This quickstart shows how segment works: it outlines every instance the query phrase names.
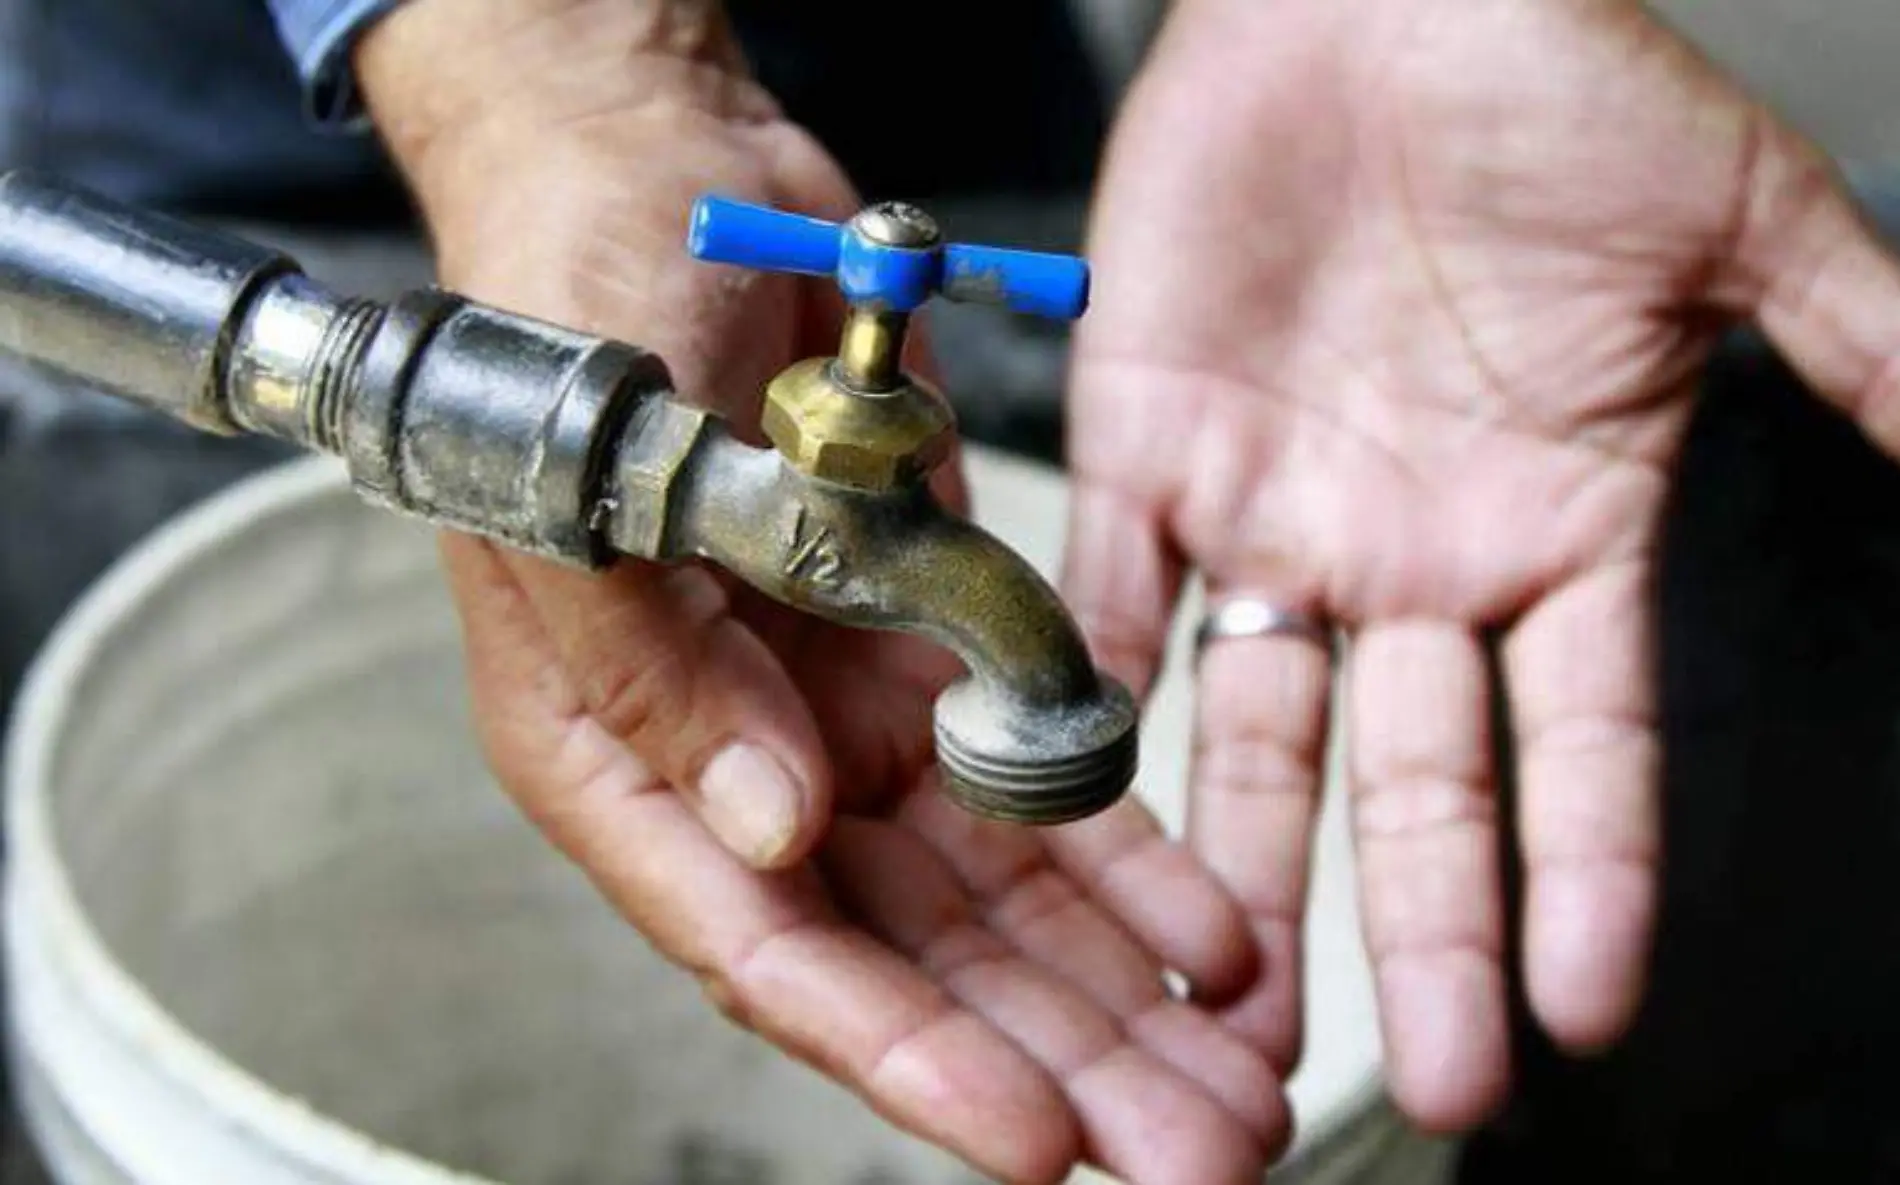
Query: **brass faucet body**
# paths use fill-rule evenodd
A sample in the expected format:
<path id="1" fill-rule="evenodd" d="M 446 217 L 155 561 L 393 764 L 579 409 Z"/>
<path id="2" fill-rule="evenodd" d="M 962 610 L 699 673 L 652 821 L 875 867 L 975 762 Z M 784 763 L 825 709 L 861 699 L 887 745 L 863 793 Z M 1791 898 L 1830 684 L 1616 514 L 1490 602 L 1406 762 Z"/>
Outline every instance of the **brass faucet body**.
<path id="1" fill-rule="evenodd" d="M 955 416 L 941 394 L 900 367 L 906 317 L 875 306 L 852 311 L 837 355 L 790 366 L 764 391 L 761 424 L 774 448 L 748 447 L 722 421 L 678 396 L 664 362 L 651 353 L 424 289 L 386 304 L 342 298 L 307 279 L 293 260 L 245 241 L 110 202 L 62 183 L 15 172 L 0 180 L 0 349 L 214 433 L 259 432 L 344 459 L 358 493 L 375 505 L 589 570 L 631 558 L 661 563 L 709 560 L 786 605 L 842 625 L 913 633 L 949 648 L 968 669 L 936 702 L 935 735 L 947 793 L 983 817 L 1048 826 L 1106 810 L 1128 790 L 1137 764 L 1138 715 L 1129 692 L 1099 670 L 1058 595 L 1030 564 L 996 538 L 938 504 L 928 483 L 955 443 Z"/>
<path id="2" fill-rule="evenodd" d="M 782 603 L 838 624 L 913 633 L 946 647 L 961 659 L 969 674 L 938 698 L 934 733 L 947 791 L 967 808 L 989 817 L 1036 824 L 1062 823 L 1094 814 L 1118 798 L 1133 778 L 1137 757 L 1137 711 L 1127 690 L 1099 673 L 1056 591 L 1027 562 L 988 532 L 947 511 L 931 493 L 927 465 L 877 490 L 814 476 L 787 456 L 739 443 L 718 419 L 674 402 L 655 401 L 618 461 L 619 500 L 607 532 L 620 551 L 663 561 L 699 558 L 714 562 Z"/>

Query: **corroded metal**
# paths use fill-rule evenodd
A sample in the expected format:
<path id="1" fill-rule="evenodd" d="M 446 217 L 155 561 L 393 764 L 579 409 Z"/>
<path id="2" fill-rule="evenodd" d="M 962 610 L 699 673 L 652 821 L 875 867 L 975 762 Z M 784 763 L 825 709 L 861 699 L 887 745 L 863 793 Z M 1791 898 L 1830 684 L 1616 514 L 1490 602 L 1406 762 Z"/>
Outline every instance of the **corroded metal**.
<path id="1" fill-rule="evenodd" d="M 851 221 L 853 229 L 873 242 L 894 247 L 915 249 L 929 247 L 941 241 L 941 230 L 928 213 L 913 205 L 901 202 L 887 202 L 871 206 L 860 213 Z"/>
<path id="2" fill-rule="evenodd" d="M 846 317 L 836 368 L 837 381 L 852 392 L 871 394 L 891 392 L 905 381 L 900 369 L 901 351 L 908 320 L 907 314 L 866 309 L 855 309 Z"/>
<path id="3" fill-rule="evenodd" d="M 166 414 L 209 434 L 232 435 L 246 430 L 230 416 L 222 387 L 235 331 L 260 287 L 296 269 L 292 260 L 259 245 L 168 216 L 130 209 L 56 180 L 15 171 L 0 177 L 0 236 L 0 340 L 50 370 L 83 377 L 90 388 Z"/>
<path id="4" fill-rule="evenodd" d="M 923 473 L 885 491 L 873 492 L 811 478 L 774 452 L 746 447 L 715 420 L 701 423 L 684 464 L 671 463 L 672 482 L 656 488 L 650 448 L 637 434 L 625 447 L 612 541 L 620 550 L 660 561 L 708 559 L 785 604 L 839 624 L 919 634 L 955 652 L 970 672 L 937 701 L 936 734 L 948 791 L 968 808 L 990 817 L 1044 825 L 1092 815 L 1120 798 L 1132 779 L 1137 756 L 1138 715 L 1128 691 L 1093 667 L 1090 653 L 1055 591 L 1029 563 L 985 531 L 945 510 L 930 493 Z M 656 547 L 645 524 L 666 523 Z"/>
<path id="5" fill-rule="evenodd" d="M 816 357 L 794 365 L 774 379 L 765 393 L 762 430 L 792 466 L 812 477 L 873 492 L 893 490 L 930 471 L 948 455 L 955 427 L 954 412 L 938 392 L 919 381 L 902 381 L 882 393 L 858 392 L 839 377 L 835 360 Z"/>
<path id="6" fill-rule="evenodd" d="M 708 413 L 673 400 L 648 400 L 636 411 L 613 462 L 612 487 L 603 505 L 607 536 L 621 553 L 658 560 L 669 553 L 666 539 L 669 523 L 674 520 L 678 496 L 686 488 L 685 469 L 707 430 Z"/>
<path id="7" fill-rule="evenodd" d="M 1025 559 L 933 499 L 928 479 L 954 443 L 955 419 L 943 395 L 899 368 L 906 319 L 873 304 L 855 309 L 837 357 L 804 360 L 777 377 L 763 397 L 763 426 L 774 449 L 747 447 L 719 419 L 677 397 L 665 365 L 650 353 L 425 289 L 384 305 L 328 293 L 282 256 L 105 201 L 56 181 L 12 175 L 0 184 L 0 348 L 212 432 L 253 431 L 344 458 L 356 489 L 371 503 L 585 569 L 603 569 L 623 554 L 664 563 L 709 560 L 789 606 L 842 625 L 914 633 L 951 649 L 968 669 L 937 701 L 935 733 L 947 791 L 968 809 L 989 817 L 1045 825 L 1079 819 L 1112 805 L 1131 784 L 1137 757 L 1137 712 L 1128 691 L 1099 671 L 1056 592 Z M 935 226 L 907 207 L 879 207 L 865 214 L 859 232 L 905 246 L 935 241 Z"/>

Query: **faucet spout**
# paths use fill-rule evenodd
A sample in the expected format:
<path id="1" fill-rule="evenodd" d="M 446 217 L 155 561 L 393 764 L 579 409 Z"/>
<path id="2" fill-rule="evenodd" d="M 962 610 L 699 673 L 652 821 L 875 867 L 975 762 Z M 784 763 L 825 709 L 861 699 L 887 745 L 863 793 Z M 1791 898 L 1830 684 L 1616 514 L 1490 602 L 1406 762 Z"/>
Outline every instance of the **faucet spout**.
<path id="1" fill-rule="evenodd" d="M 619 550 L 663 561 L 702 557 L 785 604 L 845 626 L 900 631 L 929 639 L 953 652 L 968 670 L 936 702 L 935 732 L 946 789 L 967 808 L 989 817 L 1048 825 L 1092 815 L 1122 796 L 1132 780 L 1137 759 L 1138 715 L 1127 690 L 1093 666 L 1087 645 L 1055 592 L 1033 566 L 993 536 L 940 506 L 921 478 L 878 493 L 811 477 L 773 451 L 750 448 L 730 435 L 721 422 L 676 403 L 656 401 L 628 435 L 609 535 Z"/>
<path id="2" fill-rule="evenodd" d="M 968 668 L 935 702 L 935 740 L 947 794 L 985 817 L 1042 825 L 1069 822 L 1112 806 L 1134 781 L 1139 718 L 1128 690 L 1092 666 L 1086 645 L 1054 592 L 1027 561 L 932 499 L 926 479 L 953 447 L 956 419 L 947 399 L 901 367 L 906 320 L 931 297 L 1004 305 L 1019 313 L 1073 319 L 1085 306 L 1089 272 L 1081 260 L 944 241 L 929 216 L 904 204 L 871 207 L 845 226 L 710 198 L 696 206 L 689 245 L 701 260 L 835 278 L 850 307 L 837 355 L 797 361 L 763 391 L 759 428 L 775 450 L 752 449 L 677 394 L 664 360 L 636 346 L 552 325 L 430 287 L 384 303 L 335 294 L 303 274 L 295 260 L 247 241 L 123 205 L 48 177 L 0 172 L 0 353 L 216 434 L 258 433 L 344 460 L 352 485 L 370 504 L 590 572 L 625 554 L 657 561 L 708 559 L 790 606 L 847 626 L 905 631 L 947 646 Z"/>

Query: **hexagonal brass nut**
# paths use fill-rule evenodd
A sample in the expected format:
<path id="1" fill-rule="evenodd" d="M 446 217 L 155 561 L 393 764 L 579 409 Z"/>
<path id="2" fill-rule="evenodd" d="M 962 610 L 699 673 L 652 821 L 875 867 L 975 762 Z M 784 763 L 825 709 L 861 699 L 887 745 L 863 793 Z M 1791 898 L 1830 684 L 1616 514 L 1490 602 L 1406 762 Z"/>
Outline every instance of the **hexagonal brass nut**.
<path id="1" fill-rule="evenodd" d="M 615 462 L 618 494 L 609 512 L 608 532 L 620 552 L 646 559 L 670 559 L 666 535 L 672 517 L 670 504 L 682 469 L 706 430 L 707 413 L 690 405 L 653 397 L 639 410 L 625 437 L 628 443 Z"/>
<path id="2" fill-rule="evenodd" d="M 955 427 L 954 413 L 940 394 L 921 384 L 907 383 L 888 393 L 867 394 L 851 390 L 832 378 L 830 359 L 811 359 L 785 370 L 767 389 L 762 420 L 763 431 L 791 465 L 810 476 L 872 492 L 882 492 L 923 477 L 947 456 Z"/>

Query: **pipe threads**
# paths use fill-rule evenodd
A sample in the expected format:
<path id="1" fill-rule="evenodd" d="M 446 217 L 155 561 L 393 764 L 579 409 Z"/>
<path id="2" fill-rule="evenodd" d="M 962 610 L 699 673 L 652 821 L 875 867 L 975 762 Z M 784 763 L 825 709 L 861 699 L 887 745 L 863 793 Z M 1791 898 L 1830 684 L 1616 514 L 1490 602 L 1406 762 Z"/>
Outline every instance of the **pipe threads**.
<path id="1" fill-rule="evenodd" d="M 947 795 L 971 812 L 994 820 L 1040 826 L 1058 825 L 1093 816 L 1113 805 L 1124 795 L 1135 775 L 1138 753 L 1137 734 L 1132 730 L 1100 749 L 1063 760 L 1041 761 L 1001 758 L 965 747 L 940 727 L 937 731 L 937 749 Z"/>
<path id="2" fill-rule="evenodd" d="M 1060 825 L 1095 815 L 1114 805 L 1131 788 L 1138 765 L 1140 742 L 1139 713 L 1127 688 L 1104 675 L 1099 695 L 1061 704 L 1033 707 L 990 692 L 977 680 L 967 678 L 953 685 L 937 700 L 935 718 L 936 749 L 947 795 L 970 812 L 995 820 L 1038 826 Z"/>
<path id="3" fill-rule="evenodd" d="M 373 300 L 353 299 L 345 302 L 326 327 L 311 364 L 303 403 L 306 410 L 308 438 L 315 447 L 334 454 L 343 451 L 343 419 L 365 357 L 386 315 L 386 306 Z"/>

